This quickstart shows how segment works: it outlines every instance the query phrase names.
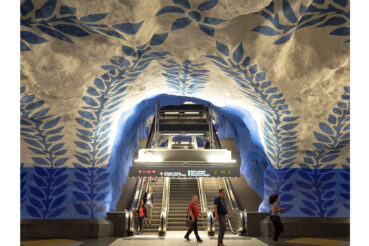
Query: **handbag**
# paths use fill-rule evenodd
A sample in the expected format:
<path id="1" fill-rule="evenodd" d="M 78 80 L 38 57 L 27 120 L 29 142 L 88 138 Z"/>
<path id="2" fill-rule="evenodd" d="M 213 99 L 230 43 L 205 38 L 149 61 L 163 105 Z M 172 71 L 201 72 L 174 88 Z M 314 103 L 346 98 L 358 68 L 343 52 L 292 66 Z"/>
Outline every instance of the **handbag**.
<path id="1" fill-rule="evenodd" d="M 186 227 L 190 228 L 190 229 L 194 227 L 194 222 L 191 220 L 187 219 L 186 222 Z"/>
<path id="2" fill-rule="evenodd" d="M 276 221 L 280 220 L 280 217 L 278 215 L 270 215 L 269 218 L 270 216 L 270 221 L 273 221 L 271 222 Z"/>

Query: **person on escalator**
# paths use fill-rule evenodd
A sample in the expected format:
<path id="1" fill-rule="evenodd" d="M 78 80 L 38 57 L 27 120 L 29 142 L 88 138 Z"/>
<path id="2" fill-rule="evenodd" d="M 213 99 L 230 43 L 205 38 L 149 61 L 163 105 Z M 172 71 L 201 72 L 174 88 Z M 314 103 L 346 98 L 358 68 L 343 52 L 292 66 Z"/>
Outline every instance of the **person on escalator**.
<path id="1" fill-rule="evenodd" d="M 151 224 L 152 215 L 152 211 L 154 204 L 154 195 L 152 191 L 152 187 L 150 186 L 149 185 L 148 190 L 144 195 L 143 199 L 144 201 L 144 205 L 147 211 L 147 216 L 150 226 Z"/>
<path id="2" fill-rule="evenodd" d="M 147 211 L 144 205 L 144 201 L 142 200 L 141 199 L 140 204 L 136 211 L 138 219 L 139 225 L 139 233 L 142 233 L 144 229 L 144 222 L 146 218 L 147 220 Z"/>
<path id="3" fill-rule="evenodd" d="M 219 225 L 218 242 L 218 246 L 224 246 L 223 241 L 224 235 L 226 231 L 226 220 L 228 216 L 228 212 L 226 206 L 226 202 L 224 198 L 225 196 L 225 189 L 220 189 L 219 192 L 219 196 L 214 198 L 214 214 L 217 222 L 218 221 L 219 221 Z"/>
<path id="4" fill-rule="evenodd" d="M 198 226 L 197 224 L 199 215 L 200 216 L 202 216 L 198 203 L 198 197 L 199 196 L 195 195 L 192 197 L 192 201 L 189 203 L 188 208 L 188 220 L 191 221 L 192 227 L 191 225 L 184 238 L 188 241 L 190 241 L 189 237 L 192 232 L 193 230 L 194 232 L 198 243 L 200 243 L 204 241 L 199 237 L 198 230 Z"/>
<path id="5" fill-rule="evenodd" d="M 205 145 L 204 148 L 206 149 L 210 149 L 210 142 L 209 137 L 206 137 L 205 141 Z"/>

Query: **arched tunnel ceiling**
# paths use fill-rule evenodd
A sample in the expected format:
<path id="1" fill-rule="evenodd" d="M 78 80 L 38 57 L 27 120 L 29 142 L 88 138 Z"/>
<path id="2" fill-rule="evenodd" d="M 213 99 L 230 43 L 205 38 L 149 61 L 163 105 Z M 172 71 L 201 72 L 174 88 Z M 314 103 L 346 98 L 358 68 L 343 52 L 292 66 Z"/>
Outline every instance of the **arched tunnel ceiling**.
<path id="1" fill-rule="evenodd" d="M 72 166 L 76 146 L 78 129 L 88 126 L 77 119 L 82 119 L 90 123 L 96 121 L 96 112 L 105 112 L 116 109 L 105 123 L 111 120 L 113 128 L 122 112 L 130 109 L 143 100 L 163 93 L 200 98 L 221 107 L 234 105 L 249 110 L 259 125 L 259 134 L 272 165 L 303 167 L 300 163 L 311 164 L 311 157 L 320 153 L 323 165 L 346 164 L 349 154 L 349 2 L 344 0 L 256 0 L 218 1 L 164 0 L 136 1 L 130 0 L 98 1 L 49 0 L 45 1 L 26 0 L 21 2 L 21 75 L 22 97 L 29 96 L 21 102 L 23 118 L 38 118 L 42 109 L 50 109 L 42 117 L 49 115 L 61 117 L 56 124 L 63 127 L 63 143 L 69 154 L 69 160 L 61 165 Z M 21 143 L 22 162 L 29 166 L 35 165 L 31 161 L 34 153 L 28 149 L 30 145 Z M 28 106 L 37 100 L 43 100 L 44 104 Z M 104 94 L 104 101 L 99 99 Z"/>

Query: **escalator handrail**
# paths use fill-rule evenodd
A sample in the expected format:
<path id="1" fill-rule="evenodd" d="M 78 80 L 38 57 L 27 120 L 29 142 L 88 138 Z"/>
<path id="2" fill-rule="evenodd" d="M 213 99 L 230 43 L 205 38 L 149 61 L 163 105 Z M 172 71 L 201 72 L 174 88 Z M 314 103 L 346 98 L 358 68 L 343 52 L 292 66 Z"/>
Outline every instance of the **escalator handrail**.
<path id="1" fill-rule="evenodd" d="M 236 212 L 239 215 L 241 223 L 240 224 L 238 230 L 239 233 L 244 233 L 246 230 L 246 219 L 247 217 L 246 210 L 242 211 L 238 206 L 235 197 L 230 181 L 228 177 L 224 177 L 224 182 L 227 194 L 229 198 L 230 202 L 232 206 L 232 210 Z"/>
<path id="2" fill-rule="evenodd" d="M 206 195 L 203 186 L 203 178 L 201 177 L 197 179 L 198 183 L 198 187 L 199 191 L 201 210 L 206 214 L 207 218 L 207 232 L 210 233 L 214 232 L 215 231 L 213 214 L 212 212 L 208 210 L 207 201 Z"/>
<path id="3" fill-rule="evenodd" d="M 167 225 L 168 219 L 167 219 L 169 211 L 169 207 L 170 191 L 170 179 L 167 177 L 165 177 L 164 180 L 163 188 L 162 201 L 162 205 L 161 209 L 160 218 L 159 231 L 158 229 L 159 235 L 165 235 L 165 234 L 167 230 Z"/>

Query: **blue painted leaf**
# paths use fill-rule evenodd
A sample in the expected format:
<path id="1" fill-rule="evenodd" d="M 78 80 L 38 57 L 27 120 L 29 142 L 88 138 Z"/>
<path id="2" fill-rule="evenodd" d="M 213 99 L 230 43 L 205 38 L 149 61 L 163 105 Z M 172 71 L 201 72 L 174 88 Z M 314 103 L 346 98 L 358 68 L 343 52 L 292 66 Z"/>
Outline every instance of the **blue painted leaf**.
<path id="1" fill-rule="evenodd" d="M 43 209 L 44 207 L 39 200 L 38 200 L 33 197 L 29 197 L 29 200 L 31 204 L 35 207 L 39 209 Z"/>
<path id="2" fill-rule="evenodd" d="M 49 214 L 48 218 L 54 218 L 60 215 L 65 211 L 66 207 L 62 207 L 62 208 L 57 209 L 53 211 Z"/>
<path id="3" fill-rule="evenodd" d="M 88 93 L 93 96 L 100 96 L 100 94 L 95 88 L 91 87 L 89 87 L 87 91 L 87 93 Z"/>
<path id="4" fill-rule="evenodd" d="M 338 208 L 336 208 L 331 210 L 327 213 L 327 217 L 333 217 L 337 214 Z"/>
<path id="5" fill-rule="evenodd" d="M 192 17 L 195 21 L 199 22 L 201 18 L 201 14 L 196 11 L 192 11 L 190 12 L 189 13 L 190 17 Z"/>
<path id="6" fill-rule="evenodd" d="M 46 114 L 47 114 L 50 109 L 51 108 L 46 108 L 44 109 L 39 111 L 35 113 L 30 117 L 33 118 L 37 118 L 45 115 Z"/>
<path id="7" fill-rule="evenodd" d="M 54 11 L 55 8 L 57 3 L 57 0 L 47 0 L 45 4 L 40 8 L 36 10 L 35 15 L 36 19 L 41 18 L 47 18 L 51 16 Z"/>
<path id="8" fill-rule="evenodd" d="M 296 181 L 296 184 L 300 187 L 307 190 L 312 190 L 313 188 L 307 183 L 299 181 Z"/>
<path id="9" fill-rule="evenodd" d="M 154 34 L 151 39 L 150 44 L 150 46 L 155 46 L 160 45 L 167 39 L 168 35 L 168 33 L 164 33 L 160 34 Z"/>
<path id="10" fill-rule="evenodd" d="M 336 182 L 330 182 L 328 183 L 327 183 L 321 186 L 321 189 L 328 190 L 328 189 L 332 189 L 336 184 Z"/>
<path id="11" fill-rule="evenodd" d="M 97 177 L 95 181 L 96 183 L 104 181 L 108 178 L 109 174 L 110 173 L 106 173 L 102 175 L 98 177 Z"/>
<path id="12" fill-rule="evenodd" d="M 57 31 L 50 29 L 50 28 L 39 25 L 36 26 L 44 33 L 59 39 L 63 41 L 67 41 L 68 42 L 73 43 L 73 42 L 70 38 L 63 34 Z"/>
<path id="13" fill-rule="evenodd" d="M 21 42 L 21 51 L 27 51 L 31 49 L 23 42 Z"/>
<path id="14" fill-rule="evenodd" d="M 313 211 L 317 210 L 317 208 L 314 204 L 309 201 L 305 200 L 302 200 L 302 202 L 304 205 L 305 206 Z"/>
<path id="15" fill-rule="evenodd" d="M 81 163 L 90 165 L 89 159 L 88 161 L 85 157 L 84 157 L 77 155 L 74 156 L 81 162 Z"/>
<path id="16" fill-rule="evenodd" d="M 316 27 L 332 26 L 341 25 L 347 22 L 347 20 L 345 18 L 341 17 L 333 17 L 329 19 L 324 23 Z"/>
<path id="17" fill-rule="evenodd" d="M 315 137 L 316 137 L 316 139 L 322 142 L 328 143 L 332 142 L 331 141 L 329 138 L 322 134 L 317 132 L 313 132 Z"/>
<path id="18" fill-rule="evenodd" d="M 298 173 L 300 176 L 301 177 L 306 180 L 312 183 L 314 182 L 310 175 L 306 172 L 302 171 L 298 171 Z"/>
<path id="19" fill-rule="evenodd" d="M 216 46 L 217 50 L 218 50 L 223 54 L 226 56 L 229 56 L 229 50 L 227 46 L 217 41 L 216 42 Z"/>
<path id="20" fill-rule="evenodd" d="M 61 194 L 68 186 L 68 184 L 67 184 L 60 186 L 57 188 L 52 192 L 51 192 L 50 196 L 57 196 Z"/>
<path id="21" fill-rule="evenodd" d="M 203 11 L 208 10 L 213 8 L 217 5 L 218 1 L 219 0 L 208 0 L 210 1 L 203 2 L 203 3 L 199 5 L 197 9 L 201 11 Z"/>
<path id="22" fill-rule="evenodd" d="M 207 57 L 215 60 L 225 65 L 228 65 L 226 61 L 222 58 L 217 56 L 205 56 Z"/>
<path id="23" fill-rule="evenodd" d="M 262 81 L 266 79 L 266 74 L 263 72 L 259 72 L 261 73 L 257 73 L 255 77 L 256 81 L 258 82 Z"/>
<path id="24" fill-rule="evenodd" d="M 73 142 L 79 147 L 85 150 L 86 150 L 90 151 L 91 149 L 89 145 L 83 142 L 75 141 Z"/>
<path id="25" fill-rule="evenodd" d="M 27 0 L 22 3 L 24 4 L 21 4 L 21 12 L 23 16 L 27 15 L 30 11 L 34 9 L 34 6 L 31 0 Z"/>
<path id="26" fill-rule="evenodd" d="M 47 187 L 47 185 L 44 180 L 38 177 L 39 176 L 32 175 L 33 179 L 37 185 L 43 187 Z"/>
<path id="27" fill-rule="evenodd" d="M 349 36 L 350 35 L 350 31 L 349 27 L 343 27 L 336 29 L 331 32 L 330 31 L 330 35 L 346 36 Z"/>
<path id="28" fill-rule="evenodd" d="M 186 12 L 183 9 L 175 6 L 167 6 L 161 9 L 161 10 L 157 12 L 156 16 L 157 16 L 167 13 L 180 13 L 184 14 Z"/>
<path id="29" fill-rule="evenodd" d="M 39 189 L 38 188 L 33 186 L 29 186 L 29 188 L 32 194 L 37 197 L 43 199 L 45 198 L 45 196 L 43 192 Z"/>
<path id="30" fill-rule="evenodd" d="M 333 0 L 333 1 L 343 7 L 347 7 L 346 6 L 348 2 L 347 0 Z"/>
<path id="31" fill-rule="evenodd" d="M 336 159 L 339 155 L 332 155 L 327 157 L 326 157 L 321 160 L 323 162 L 329 162 Z"/>
<path id="32" fill-rule="evenodd" d="M 141 27 L 144 21 L 142 21 L 138 23 L 125 23 L 113 25 L 112 27 L 119 30 L 120 31 L 127 34 L 131 34 L 133 35 L 137 33 Z"/>
<path id="33" fill-rule="evenodd" d="M 63 195 L 54 200 L 51 204 L 51 208 L 55 208 L 61 205 L 64 201 L 66 197 L 66 195 Z"/>
<path id="34" fill-rule="evenodd" d="M 63 135 L 55 135 L 57 136 L 53 136 L 47 139 L 47 141 L 52 142 L 58 141 L 59 140 L 63 138 L 65 136 Z"/>
<path id="35" fill-rule="evenodd" d="M 85 96 L 82 98 L 84 102 L 90 106 L 95 107 L 93 106 L 97 106 L 99 105 L 93 98 L 86 96 Z"/>
<path id="36" fill-rule="evenodd" d="M 260 33 L 266 35 L 270 36 L 274 36 L 279 34 L 281 33 L 268 26 L 258 26 L 253 29 L 252 30 L 252 31 Z"/>
<path id="37" fill-rule="evenodd" d="M 23 141 L 37 148 L 40 148 L 41 150 L 42 147 L 39 143 L 34 140 L 30 139 L 23 139 Z"/>
<path id="38" fill-rule="evenodd" d="M 294 33 L 294 31 L 291 31 L 290 33 L 280 38 L 273 43 L 273 44 L 278 45 L 278 44 L 282 44 L 290 40 L 292 37 Z"/>
<path id="39" fill-rule="evenodd" d="M 298 124 L 299 123 L 289 123 L 291 124 L 286 124 L 280 127 L 282 129 L 286 131 L 289 131 L 296 127 Z"/>
<path id="40" fill-rule="evenodd" d="M 95 191 L 96 189 L 96 192 L 103 190 L 109 186 L 109 183 L 108 182 L 104 182 L 104 183 L 97 185 Z"/>
<path id="41" fill-rule="evenodd" d="M 42 158 L 38 157 L 32 157 L 32 160 L 36 163 L 40 165 L 49 165 L 49 162 Z"/>
<path id="42" fill-rule="evenodd" d="M 117 32 L 113 30 L 111 30 L 99 29 L 101 28 L 97 29 L 99 31 L 107 35 L 123 39 L 123 40 L 127 40 L 124 37 L 124 36 Z"/>
<path id="43" fill-rule="evenodd" d="M 340 193 L 341 196 L 346 200 L 350 200 L 350 194 L 348 193 Z"/>
<path id="44" fill-rule="evenodd" d="M 94 84 L 100 89 L 103 90 L 105 89 L 105 86 L 101 79 L 97 78 L 95 78 L 94 80 Z"/>
<path id="45" fill-rule="evenodd" d="M 43 125 L 43 129 L 48 129 L 52 128 L 57 125 L 60 119 L 60 116 L 52 120 L 47 122 Z"/>
<path id="46" fill-rule="evenodd" d="M 37 154 L 41 154 L 41 155 L 45 153 L 44 151 L 41 151 L 37 149 L 29 147 L 29 149 L 33 152 Z"/>
<path id="47" fill-rule="evenodd" d="M 39 43 L 47 42 L 47 40 L 31 32 L 27 31 L 21 31 L 21 38 L 31 44 L 41 44 Z"/>
<path id="48" fill-rule="evenodd" d="M 91 120 L 95 120 L 95 116 L 90 112 L 86 111 L 80 111 L 82 110 L 78 111 L 81 116 Z"/>
<path id="49" fill-rule="evenodd" d="M 314 218 L 315 214 L 312 210 L 305 208 L 300 208 L 300 211 L 304 213 L 306 215 L 313 216 Z"/>
<path id="50" fill-rule="evenodd" d="M 199 26 L 200 30 L 204 32 L 206 34 L 210 36 L 214 36 L 214 32 L 215 32 L 214 28 L 201 24 L 199 24 Z"/>
<path id="51" fill-rule="evenodd" d="M 93 14 L 81 17 L 80 20 L 84 22 L 96 22 L 103 19 L 109 14 L 105 13 L 102 13 L 104 14 Z"/>
<path id="52" fill-rule="evenodd" d="M 76 178 L 83 182 L 89 182 L 88 178 L 86 177 L 87 176 L 79 172 L 75 172 L 75 176 L 78 177 Z"/>
<path id="53" fill-rule="evenodd" d="M 350 192 L 350 185 L 348 184 L 340 184 L 346 191 Z"/>
<path id="54" fill-rule="evenodd" d="M 123 45 L 122 48 L 123 51 L 126 55 L 134 57 L 136 56 L 136 51 L 132 48 L 128 46 Z"/>
<path id="55" fill-rule="evenodd" d="M 86 191 L 87 193 L 88 189 L 88 188 L 84 183 L 76 181 L 77 182 L 73 182 L 73 183 L 77 189 L 81 190 L 82 191 Z"/>
<path id="56" fill-rule="evenodd" d="M 239 63 L 243 57 L 244 53 L 242 45 L 242 43 L 240 43 L 238 47 L 236 49 L 233 54 L 233 58 L 236 63 Z"/>
<path id="57" fill-rule="evenodd" d="M 326 192 L 324 196 L 323 197 L 323 198 L 328 199 L 332 197 L 335 193 L 335 191 L 328 191 L 330 192 Z"/>
<path id="58" fill-rule="evenodd" d="M 31 103 L 24 108 L 27 110 L 32 110 L 37 108 L 43 105 L 44 103 L 44 101 L 42 100 L 36 102 L 32 103 Z"/>
<path id="59" fill-rule="evenodd" d="M 330 200 L 326 201 L 323 205 L 323 208 L 328 208 L 332 206 L 335 202 L 335 200 Z"/>
<path id="60" fill-rule="evenodd" d="M 282 195 L 280 199 L 282 200 L 280 201 L 286 202 L 291 201 L 294 197 L 294 196 L 287 194 L 283 194 L 285 195 Z"/>
<path id="61" fill-rule="evenodd" d="M 304 158 L 304 162 L 311 164 L 314 164 L 314 162 L 312 158 L 306 157 Z"/>
<path id="62" fill-rule="evenodd" d="M 313 0 L 314 3 L 320 4 L 324 4 L 324 1 L 326 0 Z"/>
<path id="63" fill-rule="evenodd" d="M 88 196 L 87 196 L 84 194 L 80 192 L 74 191 L 73 193 L 76 199 L 81 200 L 79 201 L 89 202 L 89 200 Z"/>
<path id="64" fill-rule="evenodd" d="M 55 163 L 55 166 L 59 167 L 60 166 L 64 164 L 69 158 L 59 158 L 61 159 L 57 159 Z"/>
<path id="65" fill-rule="evenodd" d="M 32 216 L 33 217 L 41 218 L 41 217 L 40 213 L 33 207 L 28 205 L 26 206 L 28 214 Z"/>
<path id="66" fill-rule="evenodd" d="M 342 139 L 350 138 L 350 132 L 347 133 L 342 136 Z"/>
<path id="67" fill-rule="evenodd" d="M 51 187 L 54 187 L 59 185 L 65 181 L 68 177 L 68 175 L 66 174 L 64 175 L 62 175 L 58 177 L 51 183 Z M 63 168 L 58 168 L 61 169 L 65 169 Z M 57 174 L 54 175 L 57 176 Z M 60 175 L 59 173 L 58 175 Z"/>
<path id="68" fill-rule="evenodd" d="M 81 204 L 74 204 L 74 207 L 78 213 L 85 215 L 89 215 L 89 211 L 86 207 L 85 205 Z"/>
<path id="69" fill-rule="evenodd" d="M 75 14 L 76 12 L 76 8 L 63 5 L 61 6 L 60 7 L 60 14 L 62 15 L 71 14 Z"/>
<path id="70" fill-rule="evenodd" d="M 48 174 L 45 170 L 45 168 L 38 167 L 34 167 L 35 172 L 40 176 L 43 177 L 48 177 Z"/>
<path id="71" fill-rule="evenodd" d="M 319 128 L 324 132 L 327 134 L 331 135 L 334 134 L 334 133 L 330 126 L 327 124 L 323 122 L 320 122 L 319 124 Z"/>
<path id="72" fill-rule="evenodd" d="M 273 172 L 267 169 L 266 168 L 265 173 L 270 179 L 274 180 L 278 180 L 278 176 Z"/>
<path id="73" fill-rule="evenodd" d="M 204 22 L 204 23 L 212 25 L 217 25 L 227 21 L 227 20 L 217 18 L 211 17 L 205 17 Z"/>
<path id="74" fill-rule="evenodd" d="M 93 125 L 88 122 L 84 120 L 79 118 L 75 118 L 76 121 L 82 126 L 88 128 L 93 128 Z"/>
<path id="75" fill-rule="evenodd" d="M 297 23 L 298 21 L 297 17 L 295 16 L 294 12 L 291 7 L 288 1 L 287 0 L 283 0 L 283 11 L 284 15 L 288 21 L 290 21 L 292 23 Z"/>
<path id="76" fill-rule="evenodd" d="M 307 192 L 301 191 L 300 193 L 305 197 L 312 201 L 316 201 L 317 199 L 315 196 L 315 194 L 312 194 Z"/>
<path id="77" fill-rule="evenodd" d="M 293 186 L 292 182 L 291 184 L 287 184 L 283 185 L 283 188 L 282 186 L 281 191 L 285 192 L 289 192 L 292 188 Z"/>
<path id="78" fill-rule="evenodd" d="M 328 146 L 320 143 L 313 143 L 313 146 L 317 148 L 318 150 L 328 148 Z"/>
<path id="79" fill-rule="evenodd" d="M 95 163 L 98 164 L 99 164 L 103 162 L 109 158 L 110 154 L 107 154 L 104 156 Z"/>
<path id="80" fill-rule="evenodd" d="M 173 0 L 174 3 L 177 4 L 181 5 L 186 8 L 189 9 L 190 9 L 190 4 L 188 0 Z"/>
<path id="81" fill-rule="evenodd" d="M 50 149 L 49 153 L 50 151 L 51 153 L 58 150 L 64 146 L 64 143 L 60 143 L 55 145 Z"/>

